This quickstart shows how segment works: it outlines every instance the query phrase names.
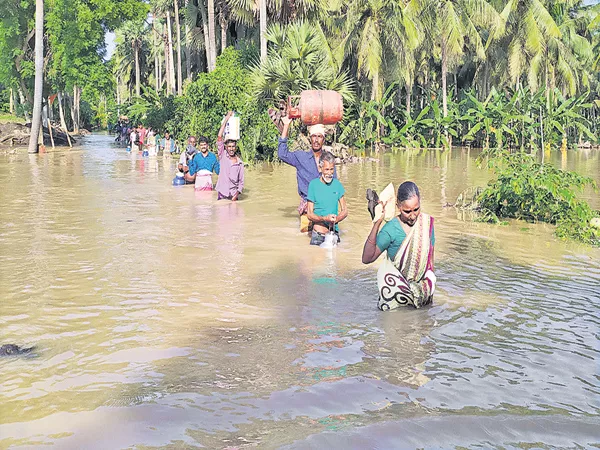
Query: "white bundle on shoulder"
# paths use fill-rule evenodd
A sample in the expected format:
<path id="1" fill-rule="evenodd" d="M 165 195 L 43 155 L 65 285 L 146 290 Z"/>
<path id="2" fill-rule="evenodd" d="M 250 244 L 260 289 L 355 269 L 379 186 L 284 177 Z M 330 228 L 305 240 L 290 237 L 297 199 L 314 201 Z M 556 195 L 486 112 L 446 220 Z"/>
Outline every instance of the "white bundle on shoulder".
<path id="1" fill-rule="evenodd" d="M 396 213 L 395 191 L 393 183 L 389 183 L 379 194 L 379 199 L 382 203 L 386 204 L 385 212 L 384 221 L 387 222 L 391 220 L 395 217 Z M 383 214 L 383 208 L 381 204 L 377 204 L 375 208 L 375 212 L 374 217 L 371 221 L 374 223 L 379 220 L 380 220 Z"/>

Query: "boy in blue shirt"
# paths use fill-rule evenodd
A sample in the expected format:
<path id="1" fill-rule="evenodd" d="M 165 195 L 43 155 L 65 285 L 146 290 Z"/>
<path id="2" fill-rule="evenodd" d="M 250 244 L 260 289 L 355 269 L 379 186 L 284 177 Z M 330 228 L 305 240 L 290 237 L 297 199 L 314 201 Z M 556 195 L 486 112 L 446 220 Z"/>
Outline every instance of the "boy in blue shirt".
<path id="1" fill-rule="evenodd" d="M 313 224 L 313 228 L 310 245 L 319 245 L 324 242 L 326 233 L 333 229 L 338 236 L 339 243 L 339 229 L 337 224 L 346 218 L 348 214 L 346 203 L 344 196 L 345 190 L 343 186 L 337 178 L 334 178 L 335 162 L 335 157 L 329 152 L 323 151 L 319 160 L 319 166 L 321 170 L 321 176 L 311 181 L 308 186 L 307 203 L 307 217 Z"/>

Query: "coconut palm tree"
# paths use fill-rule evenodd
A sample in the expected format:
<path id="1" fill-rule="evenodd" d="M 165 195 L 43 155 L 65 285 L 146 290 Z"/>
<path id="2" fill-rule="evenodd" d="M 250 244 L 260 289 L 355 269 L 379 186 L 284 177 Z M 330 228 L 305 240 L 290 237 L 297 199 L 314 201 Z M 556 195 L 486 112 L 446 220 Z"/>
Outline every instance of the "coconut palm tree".
<path id="1" fill-rule="evenodd" d="M 221 2 L 226 2 L 232 18 L 239 23 L 249 26 L 255 26 L 258 19 L 259 25 L 259 37 L 261 60 L 262 62 L 268 57 L 267 44 L 268 40 L 267 35 L 267 30 L 268 22 L 284 24 L 289 24 L 295 21 L 299 21 L 308 20 L 315 21 L 321 17 L 327 10 L 326 3 L 319 0 L 221 0 Z"/>
<path id="2" fill-rule="evenodd" d="M 216 66 L 216 48 L 215 15 L 215 4 L 214 0 L 207 0 L 208 20 L 209 51 L 210 55 L 209 68 L 208 66 L 209 72 L 214 70 Z"/>
<path id="3" fill-rule="evenodd" d="M 501 81 L 497 78 L 505 78 L 504 74 L 508 74 L 508 80 L 513 86 L 518 87 L 522 76 L 526 77 L 529 86 L 533 91 L 537 88 L 547 46 L 549 39 L 560 39 L 562 35 L 559 27 L 541 0 L 510 0 L 502 6 L 501 16 L 505 26 L 504 33 L 499 32 L 491 35 L 490 39 L 494 42 L 494 48 L 500 50 L 495 53 L 493 59 L 496 63 L 496 82 Z"/>
<path id="4" fill-rule="evenodd" d="M 480 33 L 480 29 L 488 29 L 492 35 L 501 35 L 503 31 L 503 22 L 502 18 L 495 8 L 485 0 L 423 0 L 423 9 L 422 20 L 426 29 L 434 29 L 437 33 L 431 33 L 430 37 L 439 52 L 441 63 L 442 109 L 444 118 L 448 115 L 447 86 L 448 72 L 464 53 L 466 48 L 470 47 L 478 60 L 482 61 L 486 58 L 484 42 Z M 515 2 L 521 0 L 509 0 L 509 2 Z"/>
<path id="5" fill-rule="evenodd" d="M 123 24 L 119 31 L 119 35 L 115 39 L 118 48 L 121 43 L 122 47 L 119 49 L 122 57 L 127 58 L 128 53 L 131 57 L 135 71 L 135 92 L 136 96 L 140 96 L 141 76 L 141 68 L 140 59 L 144 56 L 144 52 L 141 51 L 147 34 L 146 24 L 142 21 L 128 21 Z M 131 52 L 125 51 L 124 46 L 131 47 Z"/>
<path id="6" fill-rule="evenodd" d="M 182 95 L 183 91 L 182 80 L 182 65 L 181 42 L 181 30 L 180 23 L 179 4 L 178 6 L 179 0 L 173 0 L 174 10 L 174 14 L 176 30 L 177 41 L 176 46 L 177 44 L 177 91 L 178 95 Z"/>
<path id="7" fill-rule="evenodd" d="M 253 68 L 251 78 L 254 100 L 276 102 L 284 99 L 289 95 L 299 94 L 302 90 L 313 89 L 329 89 L 339 91 L 346 101 L 351 101 L 354 97 L 354 85 L 348 76 L 335 61 L 330 58 L 331 51 L 326 40 L 320 35 L 315 27 L 307 23 L 297 23 L 284 27 L 278 24 L 272 24 L 268 27 L 266 35 L 269 45 L 269 55 L 266 61 L 261 63 Z"/>
<path id="8" fill-rule="evenodd" d="M 211 46 L 209 43 L 208 24 L 208 14 L 203 0 L 189 0 L 185 10 L 185 21 L 188 28 L 188 34 L 186 38 L 189 42 L 190 48 L 197 50 L 204 50 L 207 67 L 211 65 L 212 54 L 210 50 Z M 202 25 L 198 26 L 199 19 Z"/>
<path id="9" fill-rule="evenodd" d="M 114 67 L 114 73 L 124 85 L 134 88 L 136 96 L 141 92 L 141 88 L 142 81 L 146 79 L 146 75 L 148 68 L 145 57 L 151 54 L 148 41 L 149 34 L 145 22 L 135 22 L 127 21 L 122 27 L 115 31 L 115 50 L 113 57 L 115 62 Z"/>
<path id="10" fill-rule="evenodd" d="M 386 73 L 395 73 L 396 77 L 400 75 L 399 68 L 411 65 L 413 61 L 413 53 L 419 44 L 422 37 L 416 17 L 412 13 L 416 8 L 411 9 L 394 0 L 352 0 L 348 2 L 340 2 L 331 6 L 336 9 L 334 14 L 339 22 L 343 23 L 341 33 L 343 37 L 340 43 L 349 67 L 356 67 L 359 79 L 364 77 L 371 81 L 371 99 L 378 101 L 382 98 L 384 84 L 384 77 Z M 332 31 L 331 24 L 326 24 L 327 30 Z"/>

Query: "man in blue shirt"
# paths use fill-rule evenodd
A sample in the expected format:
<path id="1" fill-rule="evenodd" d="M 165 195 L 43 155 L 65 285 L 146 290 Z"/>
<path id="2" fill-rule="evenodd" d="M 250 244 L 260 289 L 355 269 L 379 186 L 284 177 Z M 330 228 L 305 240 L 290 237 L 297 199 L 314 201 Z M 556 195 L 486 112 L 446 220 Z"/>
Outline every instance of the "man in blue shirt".
<path id="1" fill-rule="evenodd" d="M 199 152 L 195 154 L 188 164 L 189 171 L 186 174 L 186 182 L 194 182 L 197 190 L 213 190 L 212 177 L 213 172 L 218 175 L 220 171 L 220 165 L 215 154 L 209 151 L 208 140 L 205 136 L 200 136 L 198 139 L 198 146 Z"/>
<path id="2" fill-rule="evenodd" d="M 315 125 L 309 128 L 309 132 L 311 147 L 311 152 L 300 151 L 290 152 L 288 148 L 288 136 L 291 119 L 284 115 L 281 120 L 283 123 L 283 128 L 278 147 L 278 156 L 280 160 L 296 168 L 297 174 L 298 193 L 301 198 L 300 204 L 297 210 L 301 217 L 300 226 L 302 232 L 309 231 L 310 224 L 307 215 L 307 196 L 309 183 L 313 180 L 320 177 L 319 163 L 325 138 L 325 127 L 322 125 Z M 336 178 L 335 167 L 332 177 Z"/>
<path id="3" fill-rule="evenodd" d="M 321 173 L 321 177 L 311 181 L 308 188 L 307 203 L 307 217 L 313 223 L 313 227 L 310 245 L 319 245 L 323 243 L 325 239 L 325 234 L 331 230 L 338 234 L 337 239 L 339 243 L 339 229 L 337 224 L 346 218 L 348 214 L 345 198 L 344 199 L 345 189 L 338 179 L 334 179 L 335 158 L 330 152 L 324 151 L 321 155 L 319 162 Z"/>

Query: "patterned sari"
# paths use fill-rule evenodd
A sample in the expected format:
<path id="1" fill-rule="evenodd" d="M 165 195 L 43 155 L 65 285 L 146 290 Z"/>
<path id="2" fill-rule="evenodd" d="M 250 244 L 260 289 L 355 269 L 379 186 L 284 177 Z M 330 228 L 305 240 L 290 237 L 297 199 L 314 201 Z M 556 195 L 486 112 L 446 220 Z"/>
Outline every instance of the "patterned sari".
<path id="1" fill-rule="evenodd" d="M 431 303 L 435 289 L 436 279 L 433 269 L 433 247 L 431 241 L 434 220 L 431 216 L 421 213 L 414 225 L 403 242 L 393 261 L 387 256 L 379 268 L 377 276 L 379 295 L 378 307 L 382 310 L 391 310 L 402 306 L 411 305 L 417 308 Z"/>

